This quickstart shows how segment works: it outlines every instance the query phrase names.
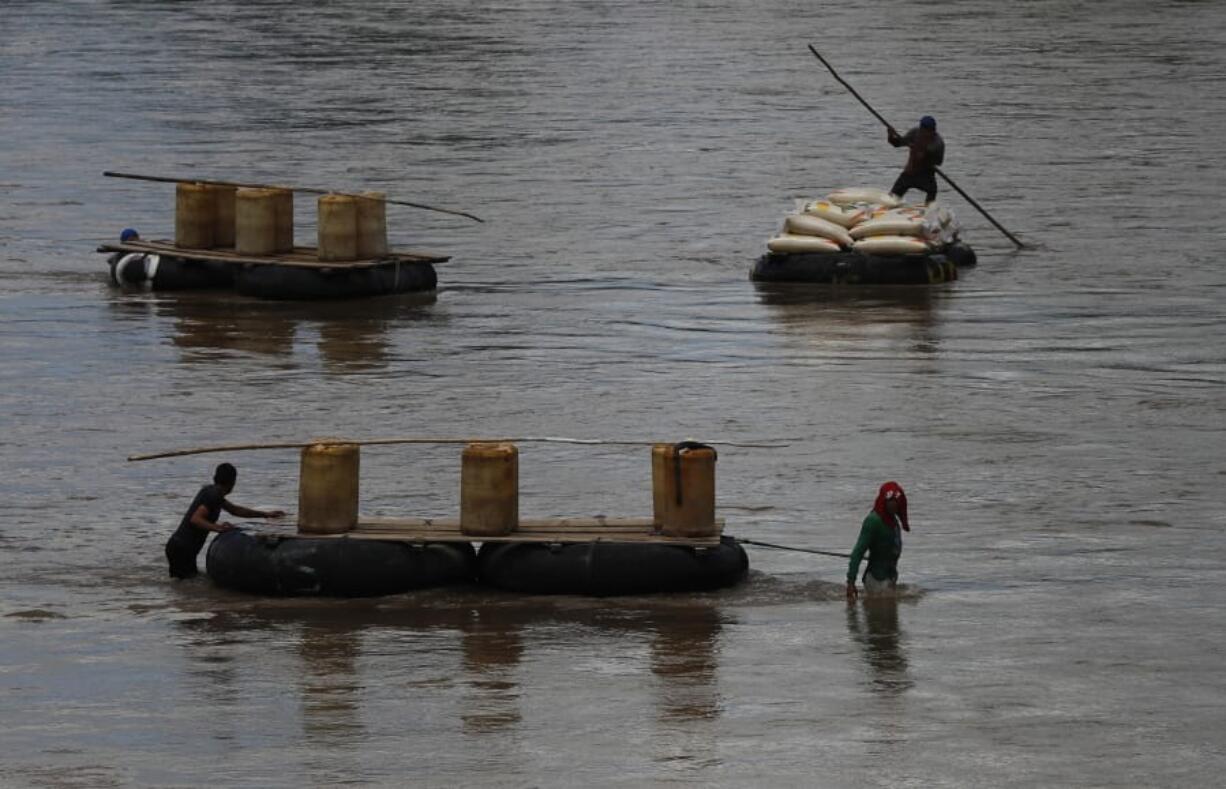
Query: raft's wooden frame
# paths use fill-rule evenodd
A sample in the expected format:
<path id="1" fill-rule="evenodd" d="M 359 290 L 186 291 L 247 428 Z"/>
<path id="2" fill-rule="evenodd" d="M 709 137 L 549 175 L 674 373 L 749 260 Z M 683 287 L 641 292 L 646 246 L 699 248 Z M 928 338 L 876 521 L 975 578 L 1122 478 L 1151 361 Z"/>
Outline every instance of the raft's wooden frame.
<path id="1" fill-rule="evenodd" d="M 348 538 L 416 543 L 439 542 L 516 542 L 558 544 L 598 542 L 678 545 L 699 548 L 719 547 L 726 523 L 723 518 L 713 518 L 713 534 L 691 537 L 667 535 L 654 518 L 570 517 L 539 519 L 518 519 L 515 530 L 508 534 L 491 536 L 463 531 L 461 518 L 386 517 L 358 515 L 355 528 L 340 533 L 320 533 L 297 531 L 298 524 L 278 524 L 272 528 L 260 528 L 254 534 L 286 539 L 329 539 Z M 205 447 L 129 456 L 129 462 L 207 453 L 308 447 L 318 445 L 450 444 L 543 442 L 590 445 L 652 446 L 669 442 L 585 439 L 537 436 L 512 438 L 403 437 L 359 440 L 338 438 L 323 438 L 305 442 L 276 442 Z M 741 444 L 725 441 L 707 441 L 711 444 L 756 447 L 775 447 L 781 444 Z M 285 530 L 292 525 L 295 531 Z"/>
<path id="2" fill-rule="evenodd" d="M 319 270 L 336 269 L 340 270 L 371 268 L 396 263 L 424 263 L 439 264 L 449 261 L 451 257 L 417 251 L 390 251 L 381 257 L 348 261 L 319 261 L 316 247 L 295 246 L 291 252 L 260 256 L 242 255 L 229 248 L 195 249 L 175 246 L 173 242 L 166 240 L 147 241 L 143 240 L 103 244 L 97 250 L 101 252 L 120 252 L 156 254 L 187 259 L 205 260 L 236 265 L 274 265 L 315 269 Z"/>
<path id="3" fill-rule="evenodd" d="M 353 530 L 335 534 L 320 534 L 260 529 L 256 534 L 302 539 L 328 539 L 345 538 L 423 543 L 428 542 L 501 542 L 564 543 L 604 542 L 667 544 L 695 547 L 714 547 L 719 545 L 725 522 L 721 517 L 715 520 L 715 535 L 699 537 L 677 537 L 663 534 L 652 518 L 613 518 L 602 516 L 580 518 L 520 519 L 516 530 L 507 535 L 489 536 L 464 533 L 459 518 L 380 517 L 362 516 Z"/>

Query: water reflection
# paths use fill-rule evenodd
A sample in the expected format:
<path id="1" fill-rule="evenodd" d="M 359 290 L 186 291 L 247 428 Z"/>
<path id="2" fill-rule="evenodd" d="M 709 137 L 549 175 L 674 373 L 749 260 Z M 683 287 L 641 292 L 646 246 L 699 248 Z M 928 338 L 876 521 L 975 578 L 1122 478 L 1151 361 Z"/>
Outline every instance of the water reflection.
<path id="1" fill-rule="evenodd" d="M 362 716 L 362 692 L 367 682 L 357 667 L 366 628 L 362 621 L 354 621 L 346 608 L 328 600 L 303 609 L 301 602 L 275 601 L 265 608 L 243 601 L 224 601 L 211 616 L 177 620 L 189 637 L 184 645 L 191 676 L 199 680 L 199 692 L 211 702 L 210 709 L 232 711 L 216 717 L 216 740 L 241 738 L 244 727 L 263 724 L 266 710 L 251 708 L 251 699 L 261 695 L 250 684 L 270 675 L 279 687 L 297 687 L 301 730 L 305 746 L 304 765 L 312 785 L 332 785 L 346 776 L 357 774 L 362 766 L 352 758 L 367 735 Z M 220 601 L 207 595 L 182 601 L 182 608 L 196 613 Z M 296 653 L 299 661 L 273 668 L 279 648 Z"/>
<path id="2" fill-rule="evenodd" d="M 653 625 L 654 635 L 651 646 L 651 670 L 660 681 L 660 715 L 662 720 L 707 720 L 716 718 L 721 712 L 722 702 L 717 683 L 718 665 L 716 647 L 721 629 L 721 615 L 714 607 L 695 607 L 657 617 Z"/>
<path id="3" fill-rule="evenodd" d="M 362 683 L 357 679 L 356 660 L 360 653 L 360 632 L 344 615 L 302 621 L 297 647 L 303 670 L 299 676 L 303 731 L 307 738 L 322 745 L 349 738 L 356 740 L 364 734 L 359 708 L 359 700 Z"/>
<path id="4" fill-rule="evenodd" d="M 192 695 L 202 698 L 214 709 L 231 708 L 240 701 L 239 680 L 242 667 L 236 656 L 236 645 L 242 641 L 235 634 L 235 622 L 224 617 L 204 615 L 176 621 L 186 637 L 183 644 L 188 663 L 187 679 L 194 691 Z M 228 725 L 217 728 L 214 739 L 225 740 L 232 738 L 232 729 Z"/>
<path id="5" fill-rule="evenodd" d="M 198 681 L 200 692 L 218 707 L 232 706 L 241 701 L 240 683 L 249 658 L 244 655 L 256 640 L 266 661 L 274 644 L 292 643 L 300 659 L 298 670 L 283 672 L 284 679 L 298 678 L 303 731 L 308 740 L 323 744 L 364 735 L 359 706 L 361 686 L 355 664 L 360 652 L 362 624 L 352 622 L 343 610 L 325 607 L 311 610 L 241 608 L 176 620 L 188 637 L 184 644 L 189 663 L 189 676 Z M 199 609 L 205 600 L 191 600 L 184 608 Z"/>
<path id="6" fill-rule="evenodd" d="M 122 321 L 157 319 L 159 331 L 166 331 L 184 364 L 205 364 L 238 353 L 269 357 L 290 358 L 298 346 L 313 342 L 325 371 L 350 372 L 382 369 L 388 365 L 393 350 L 388 337 L 404 325 L 436 318 L 431 308 L 438 298 L 434 293 L 402 295 L 340 302 L 273 302 L 211 292 L 171 294 L 136 294 L 112 292 L 108 301 L 112 314 Z M 161 318 L 169 322 L 169 329 L 163 329 Z"/>
<path id="7" fill-rule="evenodd" d="M 495 732 L 518 724 L 521 717 L 519 707 L 520 689 L 514 671 L 534 645 L 530 633 L 543 629 L 555 632 L 559 625 L 567 632 L 593 631 L 612 635 L 625 642 L 645 635 L 650 648 L 650 671 L 660 681 L 656 684 L 658 719 L 664 728 L 671 728 L 679 722 L 712 720 L 719 716 L 723 706 L 717 683 L 717 645 L 723 616 L 713 604 L 695 603 L 682 606 L 645 603 L 641 605 L 596 601 L 572 606 L 538 599 L 529 604 L 517 600 L 513 605 L 483 606 L 465 610 L 458 623 L 462 636 L 463 665 L 472 694 L 465 699 L 463 717 L 465 731 L 474 735 Z"/>
<path id="8" fill-rule="evenodd" d="M 874 691 L 885 697 L 898 697 L 914 685 L 907 672 L 907 659 L 903 645 L 905 638 L 899 624 L 899 600 L 894 597 L 866 597 L 858 604 L 847 605 L 847 625 L 852 639 L 861 646 L 869 673 L 870 683 Z"/>
<path id="9" fill-rule="evenodd" d="M 477 610 L 466 613 L 461 624 L 462 642 L 462 663 L 471 693 L 465 696 L 461 717 L 465 734 L 489 734 L 512 728 L 520 722 L 519 689 L 515 671 L 523 656 L 521 628 L 518 624 L 500 622 L 499 618 Z"/>
<path id="10" fill-rule="evenodd" d="M 690 598 L 683 601 L 600 601 L 492 597 L 480 592 L 439 591 L 377 601 L 314 600 L 184 599 L 179 606 L 187 616 L 175 621 L 189 636 L 183 644 L 194 677 L 210 702 L 220 709 L 242 704 L 245 661 L 257 644 L 262 668 L 296 684 L 303 737 L 321 747 L 360 742 L 366 735 L 364 689 L 390 680 L 368 676 L 361 665 L 377 654 L 365 654 L 371 634 L 404 636 L 403 643 L 431 643 L 430 651 L 418 656 L 432 664 L 430 674 L 449 676 L 447 684 L 463 691 L 449 703 L 465 734 L 480 737 L 517 730 L 523 720 L 521 667 L 539 646 L 551 651 L 560 635 L 593 650 L 605 634 L 621 645 L 647 644 L 657 724 L 654 744 L 663 760 L 718 758 L 715 726 L 724 706 L 718 683 L 718 646 L 724 615 L 714 601 Z M 299 659 L 277 667 L 268 665 L 280 646 Z M 459 654 L 459 666 L 450 664 L 449 654 Z M 609 654 L 635 654 L 619 649 Z"/>
<path id="11" fill-rule="evenodd" d="M 799 283 L 770 283 L 754 282 L 754 288 L 759 303 L 775 307 L 818 307 L 855 310 L 869 308 L 885 308 L 903 315 L 910 311 L 918 317 L 920 313 L 930 312 L 947 297 L 946 290 L 940 287 L 917 285 L 895 286 L 858 286 L 854 287 Z"/>
<path id="12" fill-rule="evenodd" d="M 767 306 L 772 317 L 787 331 L 823 346 L 840 347 L 844 345 L 858 353 L 863 352 L 862 341 L 875 339 L 895 327 L 902 328 L 915 353 L 927 355 L 937 350 L 939 339 L 936 329 L 940 314 L 949 297 L 947 286 L 899 286 L 845 287 L 809 284 L 754 283 L 758 302 Z"/>
<path id="13" fill-rule="evenodd" d="M 657 680 L 658 709 L 657 735 L 653 740 L 656 760 L 672 764 L 681 761 L 694 766 L 719 764 L 719 738 L 716 724 L 725 706 L 718 685 L 718 648 L 723 616 L 715 606 L 700 605 L 657 614 L 653 625 L 654 633 L 651 645 L 651 669 Z"/>
<path id="14" fill-rule="evenodd" d="M 275 311 L 255 311 L 245 304 L 238 304 L 225 300 L 216 300 L 172 298 L 157 301 L 157 314 L 173 320 L 172 344 L 181 351 L 181 360 L 187 363 L 206 361 L 217 357 L 216 351 L 231 351 L 270 356 L 288 356 L 293 350 L 297 322 Z"/>
<path id="15" fill-rule="evenodd" d="M 464 630 L 464 665 L 471 694 L 464 700 L 464 729 L 467 734 L 484 735 L 517 727 L 522 717 L 519 708 L 522 689 L 516 676 L 519 662 L 532 659 L 533 646 L 557 647 L 553 642 L 539 643 L 533 636 L 541 632 L 573 634 L 570 646 L 582 644 L 589 654 L 618 661 L 635 659 L 620 656 L 635 653 L 632 645 L 647 644 L 651 695 L 654 699 L 656 727 L 649 740 L 654 760 L 672 765 L 682 762 L 692 765 L 718 763 L 718 721 L 725 706 L 718 682 L 720 636 L 724 615 L 714 601 L 701 598 L 658 600 L 581 601 L 530 599 L 518 600 L 509 606 L 478 607 Z M 580 699 L 590 694 L 577 687 L 568 696 Z"/>

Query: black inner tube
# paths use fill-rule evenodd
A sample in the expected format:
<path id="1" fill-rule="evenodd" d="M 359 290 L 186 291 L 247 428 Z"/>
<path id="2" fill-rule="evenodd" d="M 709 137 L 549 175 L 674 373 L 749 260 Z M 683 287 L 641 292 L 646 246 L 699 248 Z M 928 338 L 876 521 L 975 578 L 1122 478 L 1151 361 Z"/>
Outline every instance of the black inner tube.
<path id="1" fill-rule="evenodd" d="M 574 543 L 485 543 L 477 556 L 481 584 L 517 593 L 604 596 L 704 591 L 732 586 L 743 580 L 748 571 L 748 558 L 743 548 L 731 537 L 723 537 L 718 546 L 694 547 L 671 544 L 596 542 Z"/>
<path id="2" fill-rule="evenodd" d="M 206 557 L 208 575 L 220 586 L 248 593 L 281 596 L 312 595 L 346 597 L 363 597 L 401 593 L 415 589 L 474 582 L 476 575 L 475 549 L 468 542 L 431 542 L 419 544 L 405 542 L 345 538 L 309 538 L 251 534 L 239 529 L 219 534 L 211 544 Z"/>

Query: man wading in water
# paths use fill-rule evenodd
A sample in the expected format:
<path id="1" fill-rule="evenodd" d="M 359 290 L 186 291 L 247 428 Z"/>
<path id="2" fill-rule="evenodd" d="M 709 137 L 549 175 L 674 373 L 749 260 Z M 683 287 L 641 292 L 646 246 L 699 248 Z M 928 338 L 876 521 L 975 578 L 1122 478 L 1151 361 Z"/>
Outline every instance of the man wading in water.
<path id="1" fill-rule="evenodd" d="M 897 584 L 897 564 L 902 548 L 901 531 L 909 531 L 905 493 L 897 483 L 890 481 L 881 486 L 872 510 L 863 521 L 857 542 L 851 554 L 847 580 L 846 595 L 849 602 L 857 599 L 855 580 L 863 555 L 868 551 L 868 562 L 863 578 L 865 593 L 869 595 L 882 594 L 892 594 Z"/>
<path id="2" fill-rule="evenodd" d="M 922 189 L 926 194 L 926 204 L 935 201 L 937 194 L 937 186 L 935 168 L 943 163 L 945 147 L 943 140 L 936 130 L 936 120 L 931 116 L 924 116 L 917 127 L 900 136 L 894 128 L 888 127 L 887 140 L 895 147 L 909 147 L 909 152 L 906 165 L 891 189 L 891 193 L 901 199 L 910 188 Z"/>
<path id="3" fill-rule="evenodd" d="M 165 550 L 171 576 L 178 579 L 192 578 L 197 575 L 196 556 L 204 545 L 210 532 L 221 533 L 235 528 L 232 523 L 217 520 L 222 510 L 237 517 L 248 518 L 279 518 L 285 514 L 280 510 L 265 511 L 250 509 L 227 502 L 226 497 L 234 488 L 237 476 L 236 467 L 226 462 L 216 467 L 212 485 L 203 486 L 196 495 L 177 529 L 166 543 Z"/>

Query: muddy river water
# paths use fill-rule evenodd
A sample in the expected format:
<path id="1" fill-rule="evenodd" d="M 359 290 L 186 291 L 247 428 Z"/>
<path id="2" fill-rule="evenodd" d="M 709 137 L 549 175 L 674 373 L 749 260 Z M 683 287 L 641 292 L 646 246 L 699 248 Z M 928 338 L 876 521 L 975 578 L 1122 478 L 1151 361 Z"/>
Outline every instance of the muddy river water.
<path id="1" fill-rule="evenodd" d="M 621 2 L 14 2 L 0 8 L 0 784 L 13 786 L 332 785 L 1210 786 L 1220 782 L 1224 759 L 1226 524 L 1226 223 L 1223 218 L 1226 16 L 1215 2 Z M 716 495 L 730 534 L 791 545 L 847 551 L 881 481 L 895 478 L 908 490 L 912 526 L 900 565 L 908 593 L 895 603 L 846 605 L 841 559 L 752 548 L 749 582 L 725 593 L 620 599 L 522 598 L 474 590 L 439 590 L 376 600 L 265 600 L 166 579 L 161 543 L 219 459 L 239 465 L 238 503 L 294 509 L 298 458 L 285 450 L 126 464 L 128 454 L 222 442 L 428 434 L 788 441 L 784 448 L 722 450 Z M 388 215 L 393 244 L 448 253 L 436 297 L 318 305 L 109 290 L 95 247 L 129 225 L 154 238 L 172 232 L 173 187 L 102 178 L 106 169 L 384 190 L 398 198 L 470 210 L 486 224 L 399 207 Z M 1033 248 L 1019 253 L 960 197 L 944 190 L 981 262 L 953 284 L 905 290 L 760 289 L 747 280 L 749 267 L 794 201 L 844 186 L 889 186 L 903 160 L 878 125 L 808 54 L 810 42 L 900 128 L 932 113 L 948 145 L 945 171 Z M 526 516 L 643 515 L 651 510 L 646 450 L 533 444 L 521 447 L 521 509 Z M 382 515 L 454 515 L 458 501 L 457 448 L 374 447 L 363 454 L 362 511 Z M 313 237 L 311 202 L 300 197 L 299 240 Z"/>

